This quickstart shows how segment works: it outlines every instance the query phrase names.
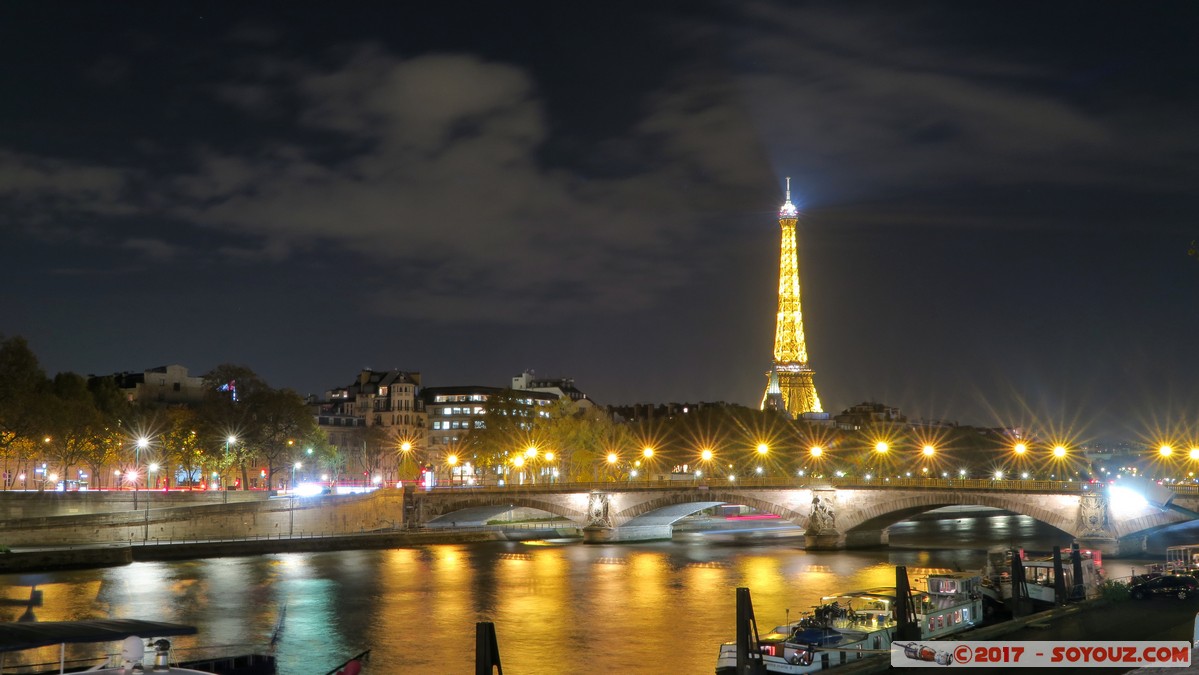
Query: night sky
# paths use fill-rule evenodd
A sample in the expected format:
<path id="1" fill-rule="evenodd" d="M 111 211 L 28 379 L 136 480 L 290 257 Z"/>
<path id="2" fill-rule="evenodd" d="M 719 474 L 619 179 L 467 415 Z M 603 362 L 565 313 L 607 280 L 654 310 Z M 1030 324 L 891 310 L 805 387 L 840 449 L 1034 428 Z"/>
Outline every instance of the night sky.
<path id="1" fill-rule="evenodd" d="M 1029 425 L 1087 440 L 1137 439 L 1199 423 L 1199 261 L 1186 253 L 1199 234 L 1199 5 L 1193 2 L 655 3 L 252 3 L 171 1 L 0 4 L 0 334 L 24 336 L 46 370 L 101 374 L 179 363 L 198 375 L 223 362 L 247 364 L 273 385 L 316 394 L 351 381 L 360 368 L 420 370 L 426 385 L 505 385 L 525 368 L 544 376 L 568 376 L 601 404 L 721 400 L 757 406 L 772 355 L 779 244 L 777 216 L 787 175 L 800 211 L 800 271 L 810 361 L 827 411 L 870 399 L 900 406 L 908 416 L 991 426 Z"/>

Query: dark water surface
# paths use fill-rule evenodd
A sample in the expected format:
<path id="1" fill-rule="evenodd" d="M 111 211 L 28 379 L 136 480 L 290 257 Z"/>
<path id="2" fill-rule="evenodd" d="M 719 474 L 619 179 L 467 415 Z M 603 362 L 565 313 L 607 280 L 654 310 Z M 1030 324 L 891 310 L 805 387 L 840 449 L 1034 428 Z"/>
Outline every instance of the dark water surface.
<path id="1" fill-rule="evenodd" d="M 265 645 L 282 621 L 276 650 L 282 674 L 323 674 L 359 650 L 372 648 L 370 673 L 473 673 L 474 622 L 494 621 L 505 673 L 712 673 L 719 642 L 732 639 L 736 587 L 749 586 L 761 630 L 767 629 L 816 605 L 822 595 L 865 587 L 894 585 L 894 567 L 972 569 L 982 567 L 986 549 L 1013 544 L 1037 551 L 1069 543 L 1060 532 L 1022 515 L 908 521 L 892 527 L 890 549 L 841 552 L 804 552 L 794 540 L 777 539 L 754 545 L 730 545 L 729 535 L 680 537 L 672 542 L 597 546 L 547 542 L 444 545 L 376 551 L 350 551 L 134 564 L 124 567 L 30 575 L 0 575 L 0 594 L 10 601 L 28 597 L 32 583 L 45 593 L 43 606 L 35 609 L 39 621 L 132 617 L 197 625 L 200 635 L 173 640 L 178 648 L 216 644 Z M 1107 560 L 1108 576 L 1123 576 L 1146 560 Z M 16 620 L 25 607 L 0 604 L 0 620 Z M 37 653 L 38 660 L 57 661 L 57 647 Z"/>

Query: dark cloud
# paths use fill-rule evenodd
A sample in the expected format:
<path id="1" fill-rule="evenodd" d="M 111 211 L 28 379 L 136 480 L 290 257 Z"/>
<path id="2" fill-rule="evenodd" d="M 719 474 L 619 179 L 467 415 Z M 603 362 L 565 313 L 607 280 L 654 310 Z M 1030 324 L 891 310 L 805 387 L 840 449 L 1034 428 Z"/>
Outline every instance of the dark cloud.
<path id="1" fill-rule="evenodd" d="M 809 346 L 822 395 L 831 408 L 871 397 L 926 409 L 926 416 L 998 417 L 1000 408 L 1069 410 L 1132 407 L 1160 381 L 1197 380 L 1187 363 L 1172 370 L 1154 355 L 1187 351 L 1180 338 L 1199 327 L 1178 313 L 1193 286 L 1184 249 L 1195 236 L 1194 160 L 1199 139 L 1186 11 L 1170 6 L 1046 5 L 1032 22 L 998 6 L 946 2 L 815 7 L 761 2 L 690 7 L 683 13 L 631 7 L 617 21 L 566 5 L 540 14 L 520 8 L 305 9 L 283 16 L 160 9 L 135 19 L 85 11 L 2 43 L 21 53 L 0 76 L 10 96 L 0 107 L 0 225 L 14 242 L 6 262 L 30 278 L 57 269 L 42 293 L 70 296 L 54 279 L 90 274 L 111 308 L 138 299 L 148 308 L 181 305 L 221 329 L 180 329 L 180 344 L 157 345 L 166 360 L 263 360 L 302 389 L 320 389 L 366 360 L 438 372 L 437 382 L 504 380 L 512 360 L 575 375 L 604 400 L 718 398 L 756 404 L 770 355 L 778 238 L 774 217 L 786 175 L 802 208 L 801 263 Z M 9 296 L 6 334 L 43 324 L 42 297 Z M 373 352 L 345 360 L 345 325 L 385 335 Z M 1181 383 L 1172 401 L 1192 401 L 1195 391 Z M 159 284 L 137 285 L 145 270 L 158 271 Z M 1136 326 L 1172 326 L 1149 337 Z"/>

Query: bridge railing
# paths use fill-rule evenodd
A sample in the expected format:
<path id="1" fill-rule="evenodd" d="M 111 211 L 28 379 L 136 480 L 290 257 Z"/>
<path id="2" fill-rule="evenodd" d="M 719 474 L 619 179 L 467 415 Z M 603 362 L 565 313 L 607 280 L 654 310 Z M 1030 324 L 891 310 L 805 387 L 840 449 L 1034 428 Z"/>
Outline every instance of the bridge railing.
<path id="1" fill-rule="evenodd" d="M 1013 491 L 1022 492 L 1081 493 L 1102 488 L 1082 482 L 1034 480 L 1005 480 L 977 478 L 911 478 L 867 479 L 859 477 L 810 478 L 801 477 L 755 477 L 726 481 L 707 478 L 691 480 L 641 480 L 574 482 L 553 482 L 476 486 L 440 486 L 416 491 L 440 493 L 488 493 L 624 491 L 698 489 L 811 488 L 834 487 L 876 489 L 912 489 Z M 1193 494 L 1199 494 L 1199 488 L 1195 488 Z"/>

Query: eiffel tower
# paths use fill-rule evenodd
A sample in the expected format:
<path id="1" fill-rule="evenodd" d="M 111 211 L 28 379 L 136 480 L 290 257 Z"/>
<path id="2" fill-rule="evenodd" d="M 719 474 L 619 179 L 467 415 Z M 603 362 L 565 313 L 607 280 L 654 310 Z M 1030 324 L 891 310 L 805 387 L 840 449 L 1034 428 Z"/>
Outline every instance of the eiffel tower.
<path id="1" fill-rule="evenodd" d="M 767 385 L 761 408 L 783 410 L 795 419 L 808 412 L 823 412 L 813 379 L 814 371 L 809 367 L 802 318 L 796 235 L 798 211 L 790 200 L 790 178 L 787 177 L 786 200 L 779 212 L 779 222 L 782 232 L 780 252 L 780 264 L 777 318 L 773 365 L 767 375 Z"/>

